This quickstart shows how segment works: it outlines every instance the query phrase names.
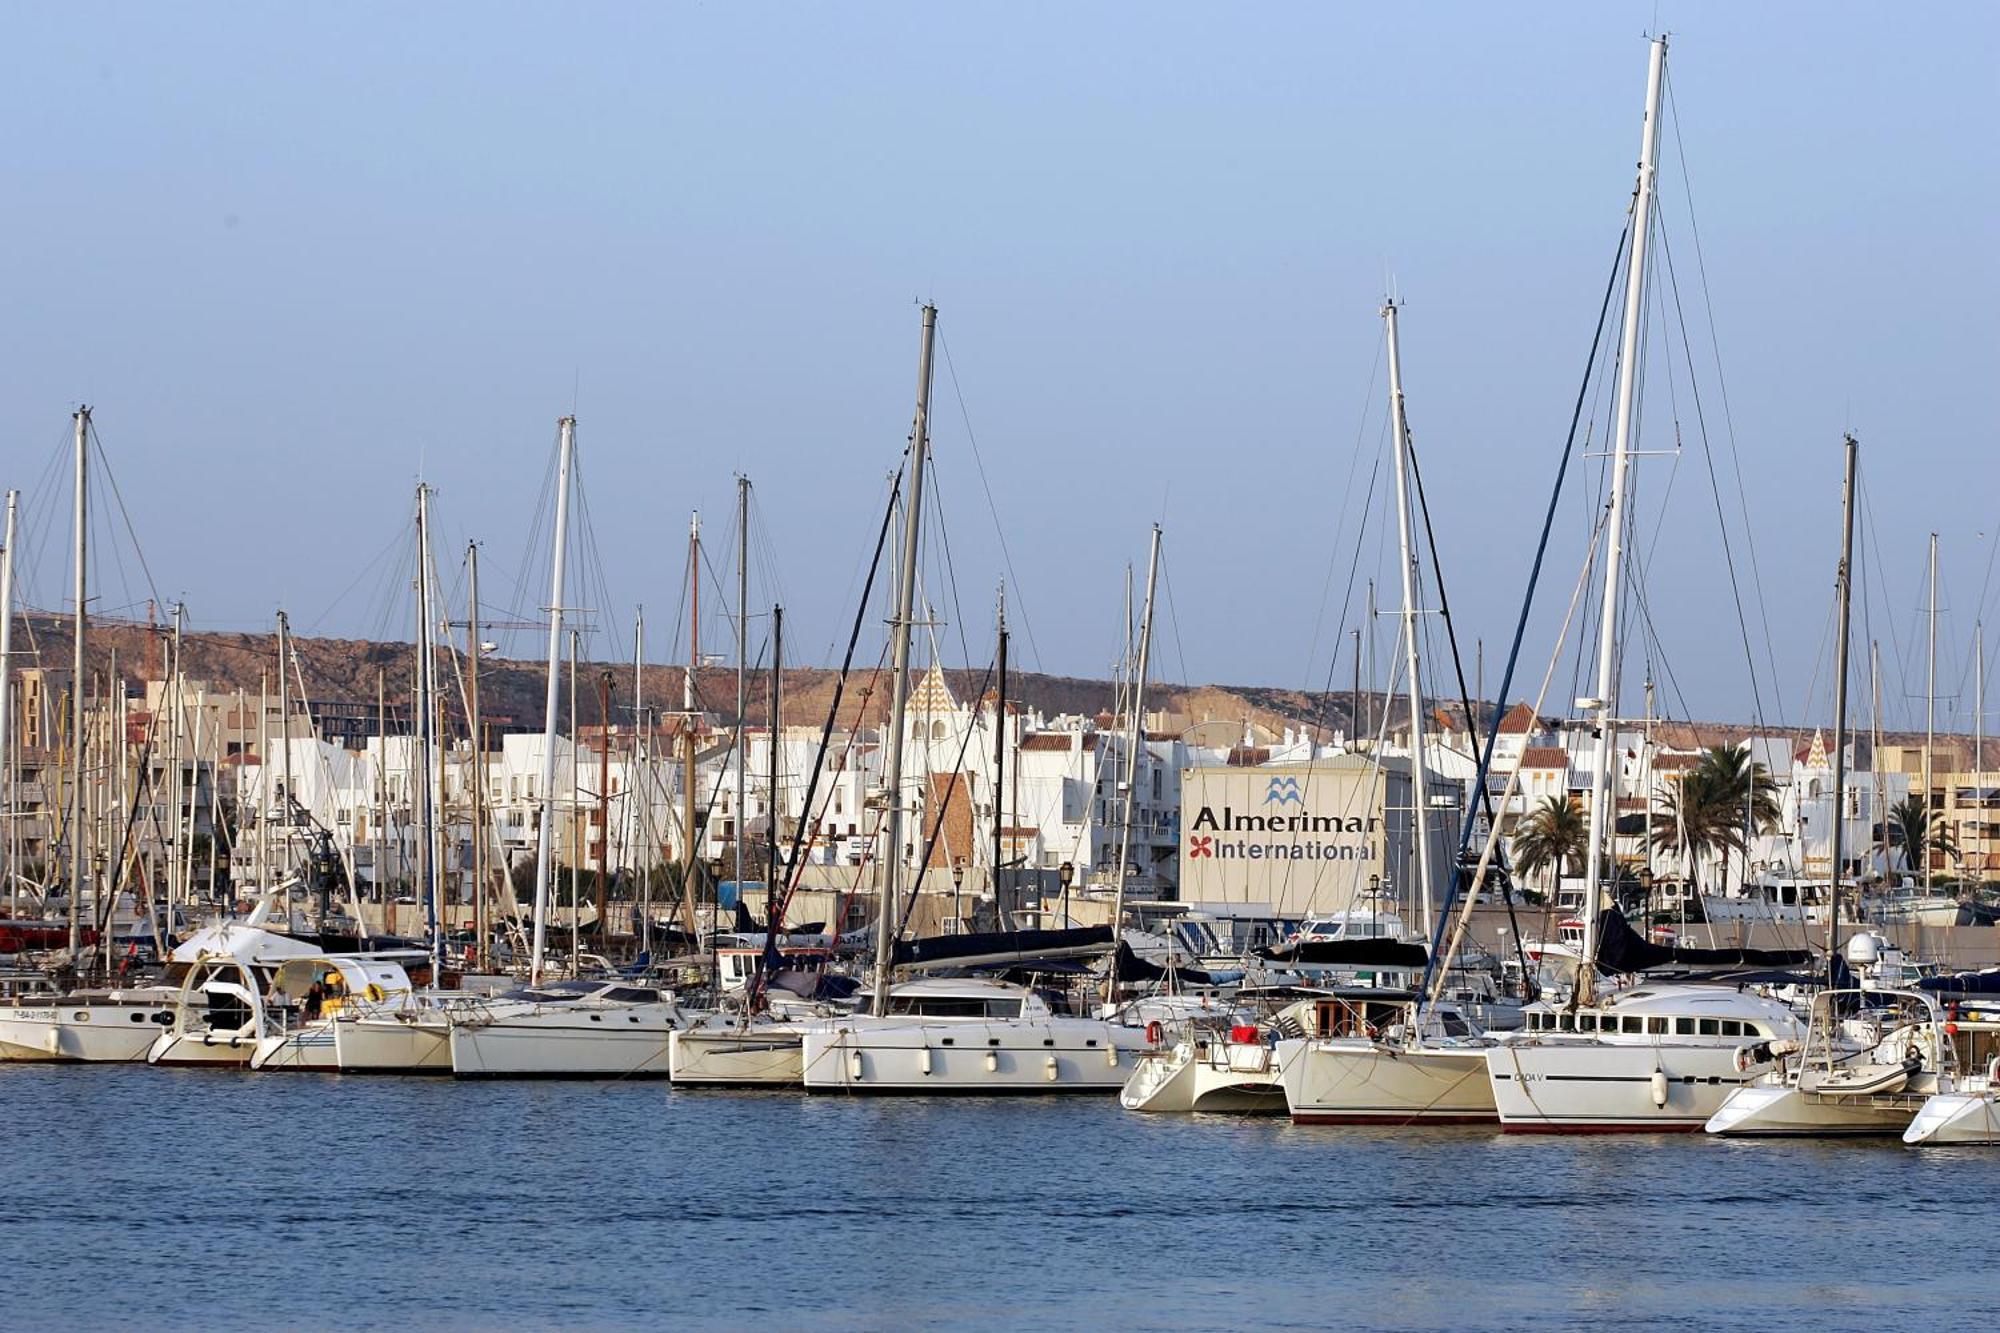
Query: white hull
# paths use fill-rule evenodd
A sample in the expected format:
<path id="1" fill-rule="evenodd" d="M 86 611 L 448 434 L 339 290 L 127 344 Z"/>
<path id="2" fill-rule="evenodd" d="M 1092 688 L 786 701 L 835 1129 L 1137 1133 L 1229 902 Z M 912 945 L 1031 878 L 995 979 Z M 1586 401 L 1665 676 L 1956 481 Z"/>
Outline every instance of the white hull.
<path id="1" fill-rule="evenodd" d="M 334 1032 L 331 1022 L 318 1021 L 284 1034 L 267 1037 L 258 1041 L 248 1065 L 254 1071 L 277 1070 L 295 1070 L 326 1073 L 338 1072 Z"/>
<path id="2" fill-rule="evenodd" d="M 669 1036 L 669 1074 L 675 1085 L 700 1086 L 801 1086 L 803 1082 L 803 1026 L 795 1024 L 753 1024 L 747 1027 L 696 1027 L 677 1030 Z"/>
<path id="3" fill-rule="evenodd" d="M 1618 1044 L 1581 1040 L 1509 1043 L 1489 1048 L 1485 1054 L 1494 1104 L 1504 1129 L 1515 1132 L 1689 1132 L 1701 1129 L 1734 1090 L 1755 1080 L 1769 1065 L 1739 1073 L 1733 1045 Z"/>
<path id="4" fill-rule="evenodd" d="M 158 1016 L 171 1016 L 175 1007 L 170 1000 L 155 1004 L 64 1004 L 0 1007 L 0 1060 L 47 1062 L 132 1062 L 142 1060 L 161 1031 Z"/>
<path id="5" fill-rule="evenodd" d="M 1924 1098 L 1909 1094 L 1886 1094 L 1870 1096 L 1820 1095 L 1790 1084 L 1774 1085 L 1759 1084 L 1735 1089 L 1706 1124 L 1707 1133 L 1735 1136 L 1853 1136 L 1902 1134 Z"/>
<path id="6" fill-rule="evenodd" d="M 808 1029 L 803 1038 L 803 1084 L 812 1091 L 965 1095 L 1036 1094 L 1071 1092 L 1115 1093 L 1123 1087 L 1140 1052 L 1150 1049 L 1143 1031 L 1097 1020 L 1054 1017 L 1041 1019 L 932 1021 L 855 1017 Z"/>
<path id="7" fill-rule="evenodd" d="M 1281 1114 L 1286 1110 L 1278 1060 L 1271 1049 L 1260 1044 L 1218 1043 L 1205 1049 L 1184 1041 L 1171 1050 L 1144 1052 L 1120 1093 L 1121 1105 L 1130 1110 L 1159 1113 L 1215 1112 L 1245 1114 Z"/>
<path id="8" fill-rule="evenodd" d="M 1935 1145 L 1958 1144 L 1972 1145 L 2000 1143 L 2000 1098 L 1992 1091 L 1982 1092 L 1943 1093 L 1930 1097 L 1918 1111 L 1902 1135 L 1904 1143 L 1915 1145 Z"/>
<path id="9" fill-rule="evenodd" d="M 160 1034 L 146 1054 L 146 1063 L 157 1066 L 246 1068 L 256 1051 L 258 1040 L 254 1035 L 221 1035 L 210 1033 L 167 1033 Z"/>
<path id="10" fill-rule="evenodd" d="M 440 1013 L 428 1013 L 418 1017 L 365 1017 L 339 1020 L 333 1025 L 337 1068 L 343 1073 L 452 1073 L 452 1062 L 449 1021 Z"/>
<path id="11" fill-rule="evenodd" d="M 668 1039 L 676 1021 L 668 1007 L 655 1005 L 597 1008 L 568 1005 L 551 1005 L 454 1017 L 448 1040 L 453 1072 L 458 1077 L 544 1077 L 589 1078 L 668 1077 Z"/>
<path id="12" fill-rule="evenodd" d="M 1422 1046 L 1409 1048 L 1382 1046 L 1364 1039 L 1338 1038 L 1322 1040 L 1296 1040 L 1280 1043 L 1284 1093 L 1293 1120 L 1302 1123 L 1488 1123 L 1498 1118 L 1485 1047 Z"/>

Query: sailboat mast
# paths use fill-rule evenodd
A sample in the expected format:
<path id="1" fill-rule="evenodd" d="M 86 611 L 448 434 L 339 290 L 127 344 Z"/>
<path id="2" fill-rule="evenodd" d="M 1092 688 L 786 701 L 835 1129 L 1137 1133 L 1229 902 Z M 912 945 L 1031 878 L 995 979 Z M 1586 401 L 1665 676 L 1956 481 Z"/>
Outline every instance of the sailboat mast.
<path id="1" fill-rule="evenodd" d="M 1409 440 L 1400 370 L 1398 307 L 1392 299 L 1381 308 L 1387 331 L 1387 352 L 1403 603 L 1403 632 L 1409 703 L 1413 829 L 1416 845 L 1417 902 L 1421 905 L 1422 929 L 1427 939 L 1434 933 L 1430 856 L 1429 807 L 1417 615 L 1417 572 L 1409 489 Z"/>
<path id="2" fill-rule="evenodd" d="M 735 820 L 733 831 L 733 876 L 739 903 L 743 892 L 743 847 L 747 821 L 747 618 L 748 614 L 747 537 L 749 479 L 740 475 L 736 478 L 738 506 L 737 521 L 738 548 L 737 555 L 738 594 L 737 603 L 736 746 Z"/>
<path id="3" fill-rule="evenodd" d="M 482 652 L 479 625 L 478 543 L 468 542 L 467 707 L 472 769 L 471 824 L 471 855 L 474 934 L 472 960 L 474 967 L 485 968 L 488 925 L 488 887 L 485 880 L 485 746 L 479 688 L 479 665 Z"/>
<path id="4" fill-rule="evenodd" d="M 564 582 L 570 484 L 574 449 L 575 417 L 566 415 L 559 420 L 559 457 L 546 667 L 545 708 L 539 814 L 530 982 L 540 982 L 544 963 L 553 833 L 554 793 L 556 777 L 555 741 L 560 682 L 559 670 L 563 629 Z"/>
<path id="5" fill-rule="evenodd" d="M 6 492 L 4 534 L 0 536 L 0 875 L 6 882 L 10 918 L 18 919 L 18 887 L 11 856 L 14 835 L 12 815 L 14 780 L 11 701 L 12 681 L 13 573 L 17 522 L 18 490 Z"/>
<path id="6" fill-rule="evenodd" d="M 699 669 L 700 518 L 697 511 L 691 514 L 689 546 L 690 605 L 691 609 L 689 663 L 684 679 L 683 702 L 683 807 L 684 859 L 682 878 L 683 928 L 691 949 L 698 933 L 696 882 L 698 864 L 696 793 L 696 673 Z"/>
<path id="7" fill-rule="evenodd" d="M 919 557 L 924 475 L 928 451 L 928 415 L 931 389 L 933 348 L 937 310 L 930 303 L 923 306 L 916 406 L 910 440 L 910 487 L 906 504 L 894 631 L 894 662 L 888 755 L 885 776 L 887 794 L 885 874 L 878 911 L 873 1013 L 886 1014 L 897 921 L 904 869 L 902 772 L 909 686 L 912 615 Z"/>
<path id="8" fill-rule="evenodd" d="M 1118 977 L 1117 950 L 1122 940 L 1122 921 L 1134 814 L 1138 797 L 1139 756 L 1144 742 L 1144 693 L 1149 664 L 1162 529 L 1157 523 L 1152 526 L 1147 582 L 1134 670 L 1130 720 L 1126 739 L 1125 794 L 1110 924 L 1114 950 L 1106 978 L 1106 1003 L 1115 1002 Z"/>
<path id="9" fill-rule="evenodd" d="M 775 932 L 779 923 L 772 918 L 772 905 L 779 891 L 779 857 L 780 853 L 779 804 L 780 765 L 779 738 L 781 733 L 782 643 L 783 607 L 775 604 L 772 611 L 772 657 L 770 690 L 767 821 L 766 928 Z"/>
<path id="10" fill-rule="evenodd" d="M 651 865 L 641 859 L 637 851 L 641 826 L 639 784 L 642 771 L 650 776 L 651 770 L 647 748 L 647 730 L 643 691 L 644 623 L 643 604 L 635 609 L 633 676 L 633 709 L 634 727 L 630 769 L 624 784 L 626 817 L 622 822 L 621 861 L 629 859 L 639 878 L 640 917 L 637 946 L 642 953 L 650 952 L 651 908 Z M 644 790 L 648 804 L 644 827 L 650 827 L 651 782 L 647 780 Z"/>
<path id="11" fill-rule="evenodd" d="M 434 619 L 430 602 L 428 501 L 431 488 L 419 482 L 416 497 L 416 527 L 417 701 L 417 756 L 411 770 L 416 781 L 421 895 L 426 914 L 434 979 L 442 974 L 442 938 L 439 884 L 443 873 L 435 853 L 437 812 L 433 799 L 442 800 L 442 791 L 432 796 L 431 756 L 434 743 L 441 749 L 443 739 L 436 734 L 433 637 Z"/>
<path id="12" fill-rule="evenodd" d="M 1600 893 L 1606 868 L 1615 871 L 1615 858 L 1606 858 L 1612 833 L 1610 768 L 1617 714 L 1619 618 L 1625 512 L 1633 434 L 1645 281 L 1645 265 L 1650 229 L 1667 39 L 1659 36 L 1651 43 L 1645 121 L 1631 216 L 1627 280 L 1616 388 L 1614 448 L 1606 536 L 1604 589 L 1594 698 L 1579 702 L 1594 714 L 1595 735 L 1585 888 L 1583 956 L 1578 975 L 1578 996 L 1585 1001 L 1593 996 Z"/>
<path id="13" fill-rule="evenodd" d="M 994 740 L 994 780 L 991 866 L 991 887 L 996 915 L 1006 911 L 1002 896 L 1000 875 L 1004 860 L 1003 833 L 1005 822 L 1005 783 L 1006 769 L 1005 750 L 1009 740 L 1007 720 L 1007 661 L 1008 633 L 1006 623 L 1005 586 L 1003 581 L 999 588 L 997 604 L 998 645 L 997 650 L 997 692 Z"/>
<path id="14" fill-rule="evenodd" d="M 1836 630 L 1836 662 L 1834 682 L 1835 738 L 1833 757 L 1830 908 L 1827 941 L 1830 968 L 1838 943 L 1840 892 L 1844 855 L 1848 669 L 1850 642 L 1851 572 L 1858 442 L 1851 433 L 1845 437 L 1845 475 L 1843 491 L 1843 522 L 1841 556 L 1838 569 L 1838 618 Z"/>
<path id="15" fill-rule="evenodd" d="M 1933 767 L 1934 761 L 1938 604 L 1938 537 L 1934 531 L 1929 537 L 1929 598 L 1925 745 L 1922 760 L 1922 808 L 1925 814 L 1922 880 L 1926 893 L 1932 888 L 1931 846 L 1934 841 Z"/>
<path id="16" fill-rule="evenodd" d="M 80 906 L 88 871 L 85 794 L 84 790 L 85 662 L 87 631 L 87 530 L 88 498 L 87 439 L 90 422 L 90 407 L 82 406 L 74 415 L 74 589 L 73 658 L 71 697 L 71 735 L 72 777 L 70 797 L 70 889 L 68 905 L 68 944 L 70 959 L 76 960 L 82 952 Z"/>

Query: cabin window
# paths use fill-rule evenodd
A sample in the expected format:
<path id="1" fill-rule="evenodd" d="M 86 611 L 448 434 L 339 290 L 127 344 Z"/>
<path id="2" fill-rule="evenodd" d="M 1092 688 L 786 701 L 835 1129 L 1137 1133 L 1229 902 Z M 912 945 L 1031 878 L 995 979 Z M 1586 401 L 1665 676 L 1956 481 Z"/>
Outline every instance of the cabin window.
<path id="1" fill-rule="evenodd" d="M 1593 1013 L 1578 1013 L 1576 1020 L 1577 1030 L 1583 1032 L 1593 1032 L 1597 1030 L 1597 1015 Z"/>
<path id="2" fill-rule="evenodd" d="M 1563 1012 L 1558 1017 L 1558 1029 L 1562 1031 L 1574 1031 L 1575 1024 L 1574 1015 L 1568 1012 Z"/>
<path id="3" fill-rule="evenodd" d="M 1744 1036 L 1744 1024 L 1739 1020 L 1722 1020 L 1720 1024 L 1721 1034 L 1725 1036 Z"/>
<path id="4" fill-rule="evenodd" d="M 1665 1035 L 1668 1031 L 1668 1020 L 1664 1017 L 1650 1017 L 1646 1019 L 1648 1035 Z"/>
<path id="5" fill-rule="evenodd" d="M 1645 1026 L 1645 1020 L 1642 1016 L 1632 1015 L 1625 1015 L 1623 1019 L 1623 1031 L 1630 1034 L 1643 1034 Z"/>
<path id="6" fill-rule="evenodd" d="M 1695 1020 L 1687 1017 L 1674 1018 L 1674 1030 L 1676 1035 L 1695 1035 Z"/>
<path id="7" fill-rule="evenodd" d="M 1699 1021 L 1699 1034 L 1705 1036 L 1715 1036 L 1720 1034 L 1721 1028 L 1719 1020 L 1711 1018 L 1704 1018 Z"/>

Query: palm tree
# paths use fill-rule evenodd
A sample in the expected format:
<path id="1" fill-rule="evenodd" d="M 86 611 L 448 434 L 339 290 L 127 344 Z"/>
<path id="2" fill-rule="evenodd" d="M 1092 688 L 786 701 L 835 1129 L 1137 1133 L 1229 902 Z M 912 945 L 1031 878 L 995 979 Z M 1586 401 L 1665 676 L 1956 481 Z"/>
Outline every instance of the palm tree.
<path id="1" fill-rule="evenodd" d="M 1525 876 L 1550 868 L 1556 878 L 1573 872 L 1575 860 L 1584 853 L 1588 835 L 1587 824 L 1581 804 L 1573 796 L 1547 796 L 1521 823 L 1516 831 L 1512 845 L 1516 868 Z"/>
<path id="2" fill-rule="evenodd" d="M 1955 860 L 1959 854 L 1950 825 L 1932 819 L 1932 814 L 1922 795 L 1910 795 L 1890 807 L 1886 833 L 1890 844 L 1903 848 L 1906 867 L 1918 871 L 1934 853 Z"/>
<path id="3" fill-rule="evenodd" d="M 1773 828 L 1781 815 L 1775 782 L 1761 763 L 1752 762 L 1748 748 L 1715 746 L 1706 750 L 1694 767 L 1672 783 L 1654 814 L 1653 841 L 1656 847 L 1677 850 L 1685 856 L 1691 883 L 1696 880 L 1696 862 L 1702 853 L 1713 854 L 1724 861 L 1731 851 L 1747 856 L 1750 835 Z"/>

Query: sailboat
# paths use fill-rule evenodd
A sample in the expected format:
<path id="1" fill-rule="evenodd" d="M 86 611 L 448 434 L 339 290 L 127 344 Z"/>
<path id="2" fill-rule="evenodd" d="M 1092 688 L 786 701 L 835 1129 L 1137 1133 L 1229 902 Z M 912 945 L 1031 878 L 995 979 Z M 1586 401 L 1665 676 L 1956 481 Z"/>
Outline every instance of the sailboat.
<path id="1" fill-rule="evenodd" d="M 1276 1043 L 1278 1078 L 1288 1111 L 1296 1122 L 1362 1123 L 1457 1122 L 1492 1120 L 1496 1117 L 1485 1068 L 1486 1041 L 1455 1007 L 1414 995 L 1388 996 L 1372 1004 L 1339 998 L 1313 1006 L 1303 1035 Z M 1403 635 L 1407 660 L 1418 877 L 1428 915 L 1430 845 L 1427 811 L 1418 600 L 1410 491 L 1411 456 L 1402 383 L 1398 306 L 1391 300 L 1381 309 L 1386 329 L 1392 442 L 1403 587 Z"/>
<path id="2" fill-rule="evenodd" d="M 1562 1007 L 1541 1003 L 1529 1009 L 1527 1029 L 1517 1039 L 1484 1052 L 1493 1101 L 1504 1129 L 1512 1131 L 1697 1131 L 1732 1090 L 1770 1068 L 1769 1041 L 1795 1041 L 1805 1034 L 1796 1014 L 1784 1005 L 1735 987 L 1644 983 L 1621 992 L 1599 994 L 1604 919 L 1599 909 L 1614 829 L 1612 751 L 1617 723 L 1621 590 L 1645 289 L 1645 267 L 1652 220 L 1667 42 L 1662 36 L 1651 42 L 1645 120 L 1626 245 L 1626 289 L 1614 407 L 1615 426 L 1608 508 L 1604 521 L 1605 563 L 1594 697 L 1584 700 L 1595 734 L 1581 961 L 1575 995 Z"/>
<path id="3" fill-rule="evenodd" d="M 547 926 L 554 845 L 555 742 L 566 585 L 565 568 L 575 443 L 575 417 L 565 416 L 559 420 L 559 457 L 552 567 L 546 689 L 531 961 L 528 987 L 488 1000 L 469 1000 L 448 1008 L 448 1046 L 453 1074 L 459 1077 L 666 1077 L 669 1034 L 688 1020 L 671 994 L 649 986 L 579 980 L 551 982 L 544 976 Z"/>

